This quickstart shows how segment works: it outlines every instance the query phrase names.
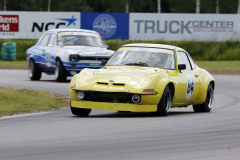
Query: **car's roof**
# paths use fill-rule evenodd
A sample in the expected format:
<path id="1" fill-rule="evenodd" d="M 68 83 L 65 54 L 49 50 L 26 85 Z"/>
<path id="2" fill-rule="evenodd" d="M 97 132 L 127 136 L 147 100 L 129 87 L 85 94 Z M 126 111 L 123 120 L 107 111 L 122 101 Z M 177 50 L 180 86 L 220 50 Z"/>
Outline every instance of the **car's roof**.
<path id="1" fill-rule="evenodd" d="M 175 50 L 173 49 L 180 50 L 185 51 L 185 50 L 179 47 L 171 45 L 160 44 L 146 43 L 131 43 L 133 44 L 128 44 L 121 46 L 124 47 L 140 47 L 155 48 L 159 48 L 166 49 Z"/>
<path id="2" fill-rule="evenodd" d="M 99 34 L 98 32 L 92 30 L 82 29 L 51 29 L 46 32 L 56 32 L 54 33 L 61 32 L 81 32 L 86 33 Z"/>

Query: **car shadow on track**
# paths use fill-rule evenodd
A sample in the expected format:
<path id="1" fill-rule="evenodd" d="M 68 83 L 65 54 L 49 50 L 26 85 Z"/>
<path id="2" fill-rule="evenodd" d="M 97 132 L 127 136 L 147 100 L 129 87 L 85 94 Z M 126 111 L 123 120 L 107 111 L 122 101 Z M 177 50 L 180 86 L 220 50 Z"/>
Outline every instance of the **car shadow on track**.
<path id="1" fill-rule="evenodd" d="M 154 116 L 150 113 L 148 112 L 114 112 L 103 114 L 97 114 L 91 115 L 91 114 L 87 117 L 83 117 L 73 116 L 76 118 L 146 118 L 144 117 L 149 118 L 149 117 L 152 118 L 159 118 L 163 117 L 161 118 L 172 116 L 182 116 L 196 114 L 195 112 L 191 111 L 184 111 L 180 112 L 172 111 L 174 112 L 169 112 L 171 113 L 167 116 Z"/>
<path id="2" fill-rule="evenodd" d="M 56 80 L 44 80 L 34 81 L 28 80 L 26 81 L 32 82 L 45 83 L 45 82 L 52 83 L 68 83 L 69 84 L 71 80 L 67 80 L 64 82 L 56 82 Z"/>
<path id="3" fill-rule="evenodd" d="M 40 80 L 40 83 L 42 81 L 43 82 L 47 82 L 60 83 L 70 83 L 71 80 L 67 80 L 63 82 L 56 82 L 56 80 Z"/>

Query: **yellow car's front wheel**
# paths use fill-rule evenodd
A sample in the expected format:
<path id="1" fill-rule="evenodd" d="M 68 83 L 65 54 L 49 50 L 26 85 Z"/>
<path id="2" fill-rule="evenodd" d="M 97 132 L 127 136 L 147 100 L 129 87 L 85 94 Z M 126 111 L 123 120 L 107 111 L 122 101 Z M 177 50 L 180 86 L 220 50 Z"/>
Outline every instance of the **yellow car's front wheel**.
<path id="1" fill-rule="evenodd" d="M 71 111 L 73 115 L 84 117 L 88 116 L 90 114 L 91 110 L 92 109 L 87 109 L 77 108 L 71 107 Z"/>
<path id="2" fill-rule="evenodd" d="M 172 96 L 170 88 L 167 85 L 164 91 L 160 101 L 158 105 L 157 111 L 156 112 L 152 112 L 152 115 L 157 116 L 167 116 L 169 114 L 172 101 Z"/>
<path id="3" fill-rule="evenodd" d="M 70 101 L 70 106 L 72 114 L 77 116 L 84 117 L 88 116 L 90 114 L 91 110 L 91 109 L 80 108 L 76 108 L 71 106 L 71 102 Z"/>

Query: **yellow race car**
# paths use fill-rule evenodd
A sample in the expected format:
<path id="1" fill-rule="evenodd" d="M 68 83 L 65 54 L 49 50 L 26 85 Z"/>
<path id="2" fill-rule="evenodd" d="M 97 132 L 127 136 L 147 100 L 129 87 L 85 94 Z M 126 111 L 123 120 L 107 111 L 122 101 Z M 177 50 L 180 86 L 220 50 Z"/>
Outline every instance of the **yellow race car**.
<path id="1" fill-rule="evenodd" d="M 214 97 L 214 92 L 215 82 L 213 76 L 211 75 L 205 70 L 198 67 L 188 53 L 183 49 L 175 46 L 158 44 L 135 43 L 124 45 L 117 50 L 103 68 L 99 69 L 84 69 L 78 74 L 73 77 L 70 84 L 70 106 L 73 115 L 82 116 L 88 116 L 93 108 L 94 109 L 124 111 L 150 112 L 154 115 L 161 116 L 165 116 L 169 114 L 171 107 L 186 107 L 189 105 L 193 105 L 193 110 L 196 112 L 209 112 L 212 108 Z"/>

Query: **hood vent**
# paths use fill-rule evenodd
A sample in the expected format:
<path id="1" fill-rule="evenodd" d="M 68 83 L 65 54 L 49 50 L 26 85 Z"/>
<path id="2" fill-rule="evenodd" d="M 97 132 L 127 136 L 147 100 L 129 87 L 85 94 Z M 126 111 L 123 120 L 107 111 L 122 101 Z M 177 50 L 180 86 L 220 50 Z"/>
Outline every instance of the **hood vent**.
<path id="1" fill-rule="evenodd" d="M 113 86 L 125 86 L 125 84 L 123 83 L 112 83 Z M 109 83 L 105 82 L 97 82 L 98 85 L 109 85 Z"/>
<path id="2" fill-rule="evenodd" d="M 97 82 L 97 84 L 104 85 L 108 85 L 108 83 L 106 82 Z"/>
<path id="3" fill-rule="evenodd" d="M 122 83 L 113 83 L 113 85 L 118 86 L 124 86 L 126 84 Z"/>

